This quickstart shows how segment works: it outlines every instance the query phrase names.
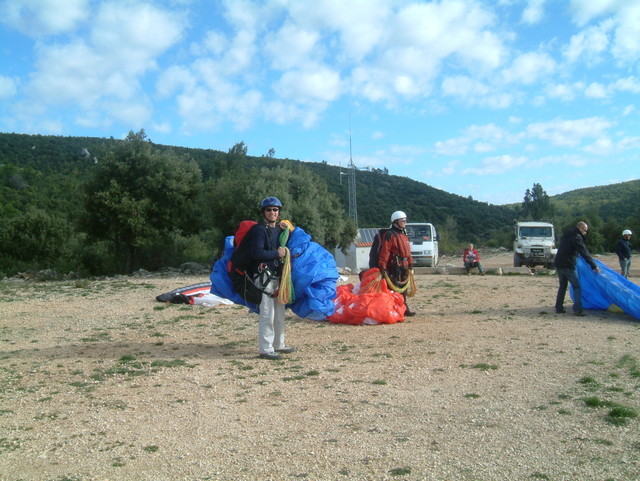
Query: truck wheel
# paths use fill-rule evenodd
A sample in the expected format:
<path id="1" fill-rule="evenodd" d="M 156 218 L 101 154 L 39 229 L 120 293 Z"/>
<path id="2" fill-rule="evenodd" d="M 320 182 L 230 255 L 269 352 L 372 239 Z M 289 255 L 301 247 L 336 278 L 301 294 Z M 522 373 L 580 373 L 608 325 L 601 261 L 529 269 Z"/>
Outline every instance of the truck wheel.
<path id="1" fill-rule="evenodd" d="M 513 261 L 514 267 L 520 267 L 521 265 L 521 261 L 520 257 L 516 254 L 514 256 L 514 263 Z"/>

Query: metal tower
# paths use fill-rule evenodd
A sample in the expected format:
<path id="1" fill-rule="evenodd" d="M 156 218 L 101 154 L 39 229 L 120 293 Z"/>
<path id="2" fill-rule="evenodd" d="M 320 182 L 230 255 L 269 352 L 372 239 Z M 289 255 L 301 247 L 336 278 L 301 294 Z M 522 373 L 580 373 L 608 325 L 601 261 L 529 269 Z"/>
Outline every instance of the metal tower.
<path id="1" fill-rule="evenodd" d="M 356 187 L 356 168 L 353 162 L 352 157 L 351 130 L 350 132 L 350 157 L 348 177 L 349 208 L 349 218 L 352 219 L 357 229 L 358 226 L 357 204 Z"/>

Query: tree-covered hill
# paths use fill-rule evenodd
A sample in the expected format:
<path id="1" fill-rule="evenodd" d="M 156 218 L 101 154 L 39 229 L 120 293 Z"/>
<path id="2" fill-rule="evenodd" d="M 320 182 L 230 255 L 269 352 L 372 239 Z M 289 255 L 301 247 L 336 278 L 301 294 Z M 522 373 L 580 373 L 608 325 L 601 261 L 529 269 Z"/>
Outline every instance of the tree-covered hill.
<path id="1" fill-rule="evenodd" d="M 140 236 L 124 244 L 116 235 L 99 237 L 101 230 L 113 228 L 96 214 L 90 195 L 100 195 L 126 206 L 143 206 L 148 215 L 167 214 L 150 208 L 149 202 L 157 202 L 171 192 L 156 192 L 129 178 L 129 186 L 113 185 L 109 176 L 121 171 L 127 164 L 122 153 L 128 141 L 111 138 L 67 137 L 0 133 L 0 274 L 21 269 L 49 267 L 50 263 L 99 271 L 117 271 L 118 246 L 126 245 L 130 256 L 135 254 L 137 261 L 129 264 L 154 268 L 170 263 L 206 258 L 212 254 L 241 218 L 255 216 L 260 195 L 276 193 L 287 201 L 287 215 L 329 248 L 346 245 L 354 231 L 348 219 L 349 197 L 346 170 L 326 163 L 275 158 L 271 155 L 256 157 L 246 155 L 247 148 L 242 141 L 225 152 L 211 149 L 197 149 L 154 144 L 143 136 L 150 149 L 146 165 L 158 165 L 160 171 L 171 165 L 184 166 L 198 185 L 188 192 L 193 209 L 176 220 L 174 229 L 154 223 L 135 208 L 130 217 L 121 216 L 122 225 L 137 219 Z M 431 222 L 439 228 L 443 252 L 456 252 L 466 241 L 481 245 L 511 247 L 513 224 L 523 214 L 522 205 L 497 206 L 452 194 L 408 178 L 391 175 L 384 169 L 356 170 L 358 227 L 380 227 L 388 225 L 390 214 L 396 210 L 406 211 L 410 222 Z M 552 211 L 549 216 L 555 222 L 559 232 L 580 218 L 590 222 L 594 250 L 611 250 L 622 228 L 640 231 L 640 180 L 618 184 L 576 190 L 549 198 Z M 183 181 L 154 182 L 165 190 Z M 104 162 L 121 162 L 110 170 L 104 168 Z M 153 172 L 143 172 L 144 178 L 153 179 Z M 118 199 L 117 189 L 122 189 L 123 199 Z M 540 193 L 546 195 L 540 186 L 534 184 Z"/>

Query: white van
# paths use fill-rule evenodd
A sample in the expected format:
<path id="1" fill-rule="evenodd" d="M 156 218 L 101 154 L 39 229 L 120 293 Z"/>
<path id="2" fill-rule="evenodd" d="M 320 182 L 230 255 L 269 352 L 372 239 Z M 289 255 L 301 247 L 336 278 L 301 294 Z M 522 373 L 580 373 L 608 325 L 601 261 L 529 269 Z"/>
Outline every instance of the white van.
<path id="1" fill-rule="evenodd" d="M 435 267 L 438 262 L 438 236 L 435 227 L 430 223 L 406 223 L 406 230 L 410 243 L 414 267 Z"/>

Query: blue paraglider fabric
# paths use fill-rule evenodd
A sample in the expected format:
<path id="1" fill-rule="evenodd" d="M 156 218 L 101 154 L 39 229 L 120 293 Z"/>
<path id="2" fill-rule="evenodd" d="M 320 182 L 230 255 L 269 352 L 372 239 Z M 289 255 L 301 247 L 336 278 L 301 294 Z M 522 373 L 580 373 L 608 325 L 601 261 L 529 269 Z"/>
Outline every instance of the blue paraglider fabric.
<path id="1" fill-rule="evenodd" d="M 290 233 L 287 245 L 291 254 L 292 280 L 296 297 L 294 303 L 288 306 L 299 317 L 321 321 L 333 314 L 335 307 L 334 300 L 336 296 L 337 281 L 339 276 L 334 258 L 326 249 L 311 240 L 311 236 L 298 226 Z M 211 276 L 211 293 L 248 307 L 254 312 L 259 312 L 259 306 L 247 302 L 234 290 L 227 272 L 227 266 L 233 252 L 233 236 L 228 236 L 225 241 L 225 248 L 223 256 L 214 263 Z"/>
<path id="2" fill-rule="evenodd" d="M 595 261 L 601 271 L 596 274 L 582 257 L 578 257 L 577 269 L 582 289 L 582 304 L 585 309 L 609 310 L 615 305 L 625 313 L 640 320 L 640 286 L 626 279 L 620 274 L 596 259 Z M 573 300 L 574 298 L 573 287 L 569 290 Z"/>

